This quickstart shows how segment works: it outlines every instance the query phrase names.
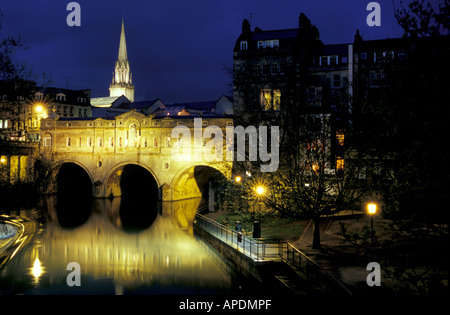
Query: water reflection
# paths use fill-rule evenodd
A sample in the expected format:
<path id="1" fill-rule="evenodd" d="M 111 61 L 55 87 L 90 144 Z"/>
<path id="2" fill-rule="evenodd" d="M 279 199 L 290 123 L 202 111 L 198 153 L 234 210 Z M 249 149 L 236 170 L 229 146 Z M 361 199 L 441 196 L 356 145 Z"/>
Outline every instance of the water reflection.
<path id="1" fill-rule="evenodd" d="M 154 218 L 140 219 L 144 223 L 129 233 L 131 226 L 120 197 L 112 200 L 95 200 L 90 215 L 84 223 L 75 227 L 68 228 L 59 222 L 55 201 L 49 200 L 49 220 L 30 245 L 15 256 L 0 273 L 0 293 L 9 294 L 21 293 L 28 294 L 176 294 L 220 293 L 230 291 L 232 284 L 231 276 L 215 262 L 221 260 L 215 253 L 207 249 L 204 243 L 192 234 L 192 230 L 181 228 L 185 223 L 180 221 L 175 214 L 189 222 L 192 214 L 180 215 L 181 209 L 191 209 L 193 200 L 187 201 L 187 206 L 183 207 L 179 202 L 175 205 L 160 205 L 159 211 L 153 212 Z M 81 268 L 81 287 L 67 287 L 66 279 L 70 272 L 65 269 L 70 262 L 78 262 Z M 142 213 L 148 213 L 146 208 Z"/>

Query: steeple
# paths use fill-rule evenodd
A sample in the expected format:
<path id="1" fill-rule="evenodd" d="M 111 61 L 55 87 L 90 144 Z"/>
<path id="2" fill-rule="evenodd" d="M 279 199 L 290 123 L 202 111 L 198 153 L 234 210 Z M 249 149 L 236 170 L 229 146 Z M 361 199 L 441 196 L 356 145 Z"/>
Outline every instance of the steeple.
<path id="1" fill-rule="evenodd" d="M 124 21 L 122 18 L 122 24 L 120 40 L 119 48 L 118 59 L 120 61 L 125 61 L 127 60 L 127 56 L 126 41 L 125 34 Z"/>
<path id="2" fill-rule="evenodd" d="M 134 87 L 132 83 L 132 76 L 128 59 L 127 58 L 127 53 L 125 31 L 124 22 L 122 18 L 122 24 L 119 47 L 118 58 L 115 64 L 115 70 L 113 76 L 112 82 L 110 86 L 110 97 L 125 95 L 132 103 L 134 100 Z"/>

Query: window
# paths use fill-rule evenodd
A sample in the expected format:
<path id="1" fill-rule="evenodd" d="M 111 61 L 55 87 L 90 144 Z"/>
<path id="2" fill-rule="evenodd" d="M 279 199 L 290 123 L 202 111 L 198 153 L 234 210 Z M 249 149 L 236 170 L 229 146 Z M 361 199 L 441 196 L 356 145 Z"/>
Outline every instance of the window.
<path id="1" fill-rule="evenodd" d="M 39 92 L 38 92 L 36 93 L 35 94 L 35 100 L 42 100 L 43 98 L 43 93 Z"/>
<path id="2" fill-rule="evenodd" d="M 342 57 L 341 62 L 342 63 L 348 63 L 348 58 L 346 57 Z"/>
<path id="3" fill-rule="evenodd" d="M 278 74 L 279 72 L 279 67 L 278 63 L 272 63 L 271 69 L 271 73 L 274 75 Z"/>
<path id="4" fill-rule="evenodd" d="M 121 147 L 123 146 L 123 142 L 122 137 L 119 137 L 118 142 L 118 146 Z"/>
<path id="5" fill-rule="evenodd" d="M 87 137 L 87 146 L 90 147 L 92 146 L 92 141 L 91 137 Z"/>
<path id="6" fill-rule="evenodd" d="M 171 137 L 166 137 L 165 140 L 165 146 L 167 147 L 171 147 Z"/>
<path id="7" fill-rule="evenodd" d="M 265 63 L 263 65 L 263 75 L 269 75 L 270 73 L 270 68 L 269 64 Z"/>
<path id="8" fill-rule="evenodd" d="M 319 60 L 319 65 L 323 66 L 330 65 L 337 65 L 338 63 L 338 56 L 336 55 L 332 55 L 334 56 L 321 56 Z"/>
<path id="9" fill-rule="evenodd" d="M 148 138 L 144 137 L 143 141 L 143 145 L 146 149 L 148 145 L 147 143 L 147 139 Z"/>
<path id="10" fill-rule="evenodd" d="M 337 74 L 333 76 L 333 83 L 334 87 L 338 88 L 341 87 L 341 78 L 339 74 Z"/>
<path id="11" fill-rule="evenodd" d="M 342 170 L 344 169 L 344 165 L 345 163 L 343 158 L 339 157 L 337 157 L 336 160 L 336 169 L 338 170 Z"/>
<path id="12" fill-rule="evenodd" d="M 395 55 L 394 51 L 386 51 L 382 52 L 374 52 L 374 62 L 376 63 L 386 61 L 393 59 L 394 59 L 394 55 Z"/>
<path id="13" fill-rule="evenodd" d="M 69 137 L 70 138 L 66 138 L 66 146 L 70 147 L 71 145 L 71 138 Z"/>
<path id="14" fill-rule="evenodd" d="M 260 104 L 263 110 L 266 111 L 272 110 L 276 111 L 280 110 L 281 94 L 280 90 L 278 89 L 263 89 L 261 90 L 260 99 Z"/>
<path id="15" fill-rule="evenodd" d="M 367 53 L 361 53 L 361 60 L 367 60 Z"/>
<path id="16" fill-rule="evenodd" d="M 343 131 L 341 130 L 340 130 L 336 132 L 336 136 L 337 142 L 339 146 L 343 146 L 344 144 L 345 136 Z"/>
<path id="17" fill-rule="evenodd" d="M 240 50 L 248 50 L 248 42 L 246 41 L 241 41 L 240 44 Z"/>
<path id="18" fill-rule="evenodd" d="M 114 141 L 113 137 L 109 137 L 109 146 L 112 147 L 114 146 Z"/>
<path id="19" fill-rule="evenodd" d="M 44 137 L 43 140 L 43 145 L 47 147 L 51 146 L 52 144 L 52 138 L 50 137 Z"/>
<path id="20" fill-rule="evenodd" d="M 7 129 L 8 127 L 8 120 L 4 120 L 0 119 L 0 129 Z"/>
<path id="21" fill-rule="evenodd" d="M 279 40 L 266 40 L 265 43 L 265 47 L 268 48 L 272 48 L 279 47 Z"/>
<path id="22" fill-rule="evenodd" d="M 158 147 L 158 137 L 154 137 L 153 140 L 153 147 Z"/>
<path id="23" fill-rule="evenodd" d="M 56 95 L 56 100 L 59 101 L 66 101 L 66 95 L 62 94 L 64 93 L 60 93 Z"/>
<path id="24" fill-rule="evenodd" d="M 82 103 L 82 104 L 86 103 L 86 98 L 80 97 L 78 97 L 77 100 L 78 103 Z"/>
<path id="25" fill-rule="evenodd" d="M 99 137 L 98 140 L 98 146 L 101 147 L 103 146 L 103 141 L 102 137 Z"/>
<path id="26" fill-rule="evenodd" d="M 258 49 L 265 48 L 274 48 L 279 47 L 279 40 L 277 39 L 271 39 L 273 40 L 268 40 L 262 41 L 264 40 L 258 41 L 257 47 Z"/>
<path id="27" fill-rule="evenodd" d="M 329 56 L 329 65 L 337 65 L 338 63 L 338 56 Z"/>
<path id="28" fill-rule="evenodd" d="M 254 74 L 256 75 L 260 75 L 261 73 L 261 65 L 259 64 L 255 64 L 254 67 Z"/>

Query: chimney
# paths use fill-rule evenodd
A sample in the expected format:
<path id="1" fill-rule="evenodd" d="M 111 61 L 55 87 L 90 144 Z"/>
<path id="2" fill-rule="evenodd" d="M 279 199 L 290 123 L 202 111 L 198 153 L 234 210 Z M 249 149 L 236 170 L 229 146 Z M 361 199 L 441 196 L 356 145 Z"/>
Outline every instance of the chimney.
<path id="1" fill-rule="evenodd" d="M 249 21 L 246 19 L 244 19 L 242 25 L 242 33 L 250 33 L 251 31 L 251 27 Z"/>

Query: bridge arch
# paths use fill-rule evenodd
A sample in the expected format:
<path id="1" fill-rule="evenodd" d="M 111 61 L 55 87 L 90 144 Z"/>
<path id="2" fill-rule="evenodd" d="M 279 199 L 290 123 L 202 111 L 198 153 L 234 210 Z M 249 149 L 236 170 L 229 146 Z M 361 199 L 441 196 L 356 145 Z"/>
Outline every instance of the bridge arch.
<path id="1" fill-rule="evenodd" d="M 170 191 L 166 193 L 171 200 L 180 200 L 201 197 L 205 197 L 205 189 L 204 185 L 215 175 L 220 174 L 229 180 L 231 167 L 223 163 L 219 164 L 198 163 L 194 163 L 184 167 L 175 174 L 170 184 Z"/>
<path id="2" fill-rule="evenodd" d="M 71 159 L 68 160 L 60 161 L 56 166 L 54 170 L 53 171 L 53 176 L 55 179 L 56 186 L 55 187 L 55 192 L 57 192 L 58 188 L 58 176 L 60 175 L 61 169 L 62 168 L 66 165 L 75 165 L 84 171 L 89 178 L 90 179 L 90 183 L 92 187 L 91 189 L 92 191 L 92 196 L 94 196 L 95 184 L 94 178 L 93 177 L 91 173 L 87 167 L 81 163 L 75 160 L 69 160 Z"/>
<path id="3" fill-rule="evenodd" d="M 151 226 L 156 219 L 160 211 L 159 208 L 158 184 L 157 179 L 151 170 L 144 165 L 137 163 L 121 163 L 112 168 L 105 179 L 105 186 L 107 197 L 111 197 L 107 202 L 114 202 L 118 199 L 118 215 L 123 229 L 128 232 L 138 232 Z M 121 198 L 111 198 L 113 197 L 119 197 Z"/>
<path id="4" fill-rule="evenodd" d="M 116 165 L 111 168 L 106 174 L 103 180 L 104 185 L 103 190 L 104 188 L 104 196 L 108 198 L 117 197 L 122 196 L 122 188 L 120 184 L 123 172 L 125 168 L 130 165 L 138 166 L 147 171 L 153 178 L 155 182 L 157 187 L 160 187 L 160 183 L 158 178 L 154 172 L 150 168 L 143 164 L 138 163 L 129 161 L 130 162 L 123 162 Z"/>
<path id="5" fill-rule="evenodd" d="M 60 163 L 55 170 L 55 184 L 56 200 L 55 209 L 58 220 L 61 226 L 70 228 L 79 226 L 87 221 L 91 214 L 94 188 L 93 180 L 91 175 L 83 165 L 74 161 L 65 161 Z"/>

